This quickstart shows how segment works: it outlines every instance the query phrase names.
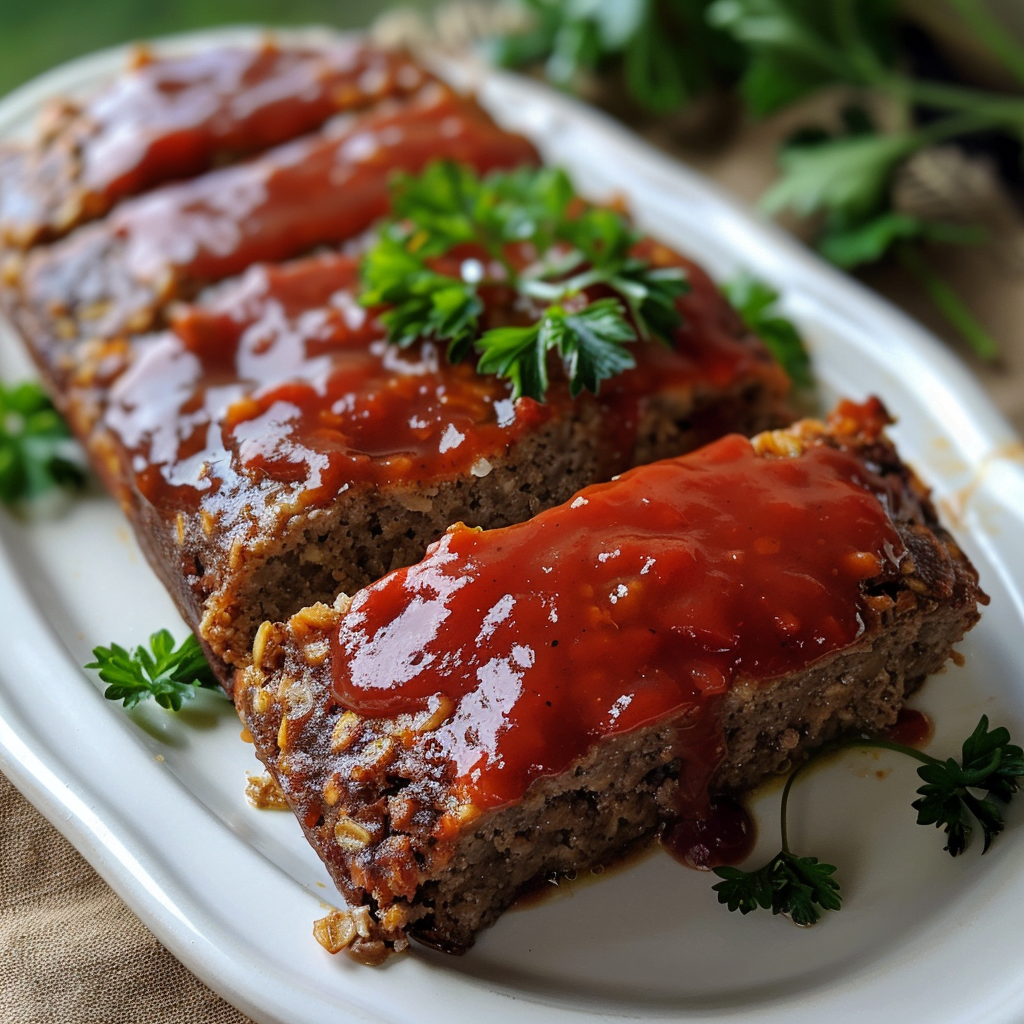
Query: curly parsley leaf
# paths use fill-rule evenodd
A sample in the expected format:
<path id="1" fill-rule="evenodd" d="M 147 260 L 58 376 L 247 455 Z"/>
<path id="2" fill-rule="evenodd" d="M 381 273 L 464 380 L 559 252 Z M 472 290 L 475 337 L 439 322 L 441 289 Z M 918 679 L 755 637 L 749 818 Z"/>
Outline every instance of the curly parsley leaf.
<path id="1" fill-rule="evenodd" d="M 813 382 L 810 370 L 810 360 L 801 336 L 792 322 L 779 314 L 777 308 L 779 294 L 769 286 L 747 274 L 742 274 L 723 286 L 723 291 L 730 302 L 737 310 L 746 326 L 760 338 L 797 387 L 808 388 Z"/>
<path id="2" fill-rule="evenodd" d="M 624 347 L 640 338 L 673 344 L 673 333 L 681 321 L 677 299 L 689 288 L 679 267 L 656 267 L 632 254 L 639 237 L 621 212 L 589 207 L 578 198 L 563 170 L 526 168 L 481 177 L 467 167 L 443 162 L 430 165 L 420 176 L 400 175 L 393 184 L 393 220 L 382 227 L 362 263 L 363 305 L 383 307 L 379 316 L 391 342 L 405 347 L 422 338 L 447 343 L 449 360 L 458 362 L 474 348 L 479 355 L 478 370 L 510 379 L 514 397 L 527 396 L 543 402 L 549 385 L 548 353 L 561 358 L 572 395 L 586 389 L 597 392 L 602 381 L 636 364 Z M 484 329 L 486 310 L 479 292 L 485 287 L 508 289 L 516 296 L 516 317 L 533 316 L 534 322 Z"/>
<path id="3" fill-rule="evenodd" d="M 961 854 L 967 848 L 973 828 L 972 819 L 981 827 L 984 838 L 983 852 L 987 852 L 993 839 L 1003 831 L 1004 824 L 1000 810 L 990 797 L 1007 803 L 1024 783 L 1024 749 L 1011 743 L 1008 731 L 1000 727 L 990 731 L 987 716 L 982 716 L 977 727 L 963 745 L 960 764 L 951 758 L 944 762 L 933 759 L 917 770 L 925 784 L 917 790 L 921 797 L 911 805 L 918 811 L 918 823 L 943 828 L 948 838 L 946 848 L 952 857 Z M 972 793 L 971 789 L 988 791 L 983 799 Z"/>
<path id="4" fill-rule="evenodd" d="M 997 801 L 1007 803 L 1024 785 L 1024 749 L 1012 743 L 1005 727 L 991 729 L 985 715 L 963 745 L 960 763 L 952 758 L 943 761 L 912 747 L 883 737 L 853 737 L 819 748 L 790 775 L 783 790 L 780 813 L 783 850 L 766 865 L 750 872 L 732 866 L 713 869 L 722 880 L 714 886 L 719 902 L 745 915 L 759 908 L 789 916 L 796 924 L 809 925 L 820 919 L 819 909 L 840 910 L 841 899 L 838 882 L 832 877 L 837 869 L 812 857 L 798 857 L 789 850 L 787 815 L 789 796 L 796 779 L 820 756 L 851 747 L 886 749 L 909 756 L 923 763 L 917 772 L 925 784 L 917 790 L 920 798 L 913 803 L 919 825 L 934 824 L 947 832 L 946 850 L 954 857 L 965 851 L 976 822 L 984 834 L 983 854 L 1005 827 Z"/>
<path id="5" fill-rule="evenodd" d="M 484 307 L 473 284 L 433 271 L 419 258 L 408 251 L 405 240 L 384 232 L 363 264 L 363 303 L 374 306 L 383 305 L 390 307 L 380 317 L 392 343 L 404 349 L 427 335 L 448 344 L 448 356 L 453 361 L 459 361 L 469 350 L 478 333 L 479 318 Z"/>
<path id="6" fill-rule="evenodd" d="M 802 857 L 783 851 L 762 868 L 749 872 L 732 867 L 716 867 L 713 872 L 724 880 L 712 887 L 718 894 L 719 902 L 744 915 L 760 908 L 790 917 L 798 926 L 810 926 L 820 919 L 820 910 L 838 911 L 842 905 L 839 884 L 833 877 L 837 867 L 819 862 L 815 857 Z"/>
<path id="7" fill-rule="evenodd" d="M 0 500 L 9 505 L 30 501 L 52 488 L 80 489 L 85 483 L 85 472 L 68 428 L 39 384 L 27 381 L 11 386 L 0 385 Z"/>
<path id="8" fill-rule="evenodd" d="M 197 687 L 220 689 L 196 638 L 190 634 L 176 649 L 171 633 L 164 628 L 150 636 L 148 649 L 141 644 L 131 653 L 116 643 L 108 647 L 97 646 L 93 651 L 94 660 L 84 667 L 98 670 L 99 678 L 108 684 L 104 694 L 107 699 L 122 701 L 125 708 L 131 708 L 147 697 L 153 697 L 160 706 L 166 709 L 180 711 L 183 701 L 194 696 Z"/>

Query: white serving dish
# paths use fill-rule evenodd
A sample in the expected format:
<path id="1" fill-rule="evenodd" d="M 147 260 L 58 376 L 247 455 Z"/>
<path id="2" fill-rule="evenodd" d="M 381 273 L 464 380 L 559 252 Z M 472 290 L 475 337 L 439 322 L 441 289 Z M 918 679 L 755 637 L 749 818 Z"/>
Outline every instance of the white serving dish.
<path id="1" fill-rule="evenodd" d="M 179 717 L 148 707 L 129 714 L 102 698 L 102 684 L 80 668 L 97 643 L 136 644 L 162 625 L 185 631 L 111 499 L 94 494 L 75 504 L 65 518 L 25 524 L 0 515 L 0 590 L 7 640 L 0 670 L 0 767 L 82 852 L 166 945 L 210 986 L 262 1024 L 322 1024 L 324 1020 L 438 1024 L 607 1020 L 726 1021 L 764 1024 L 879 1021 L 1004 1024 L 1024 1020 L 1024 966 L 1015 957 L 1024 894 L 1024 815 L 1012 807 L 1007 831 L 983 860 L 975 847 L 956 862 L 943 853 L 941 835 L 913 823 L 914 765 L 899 758 L 858 752 L 802 783 L 791 806 L 794 847 L 839 865 L 846 907 L 809 932 L 767 915 L 732 916 L 716 903 L 710 879 L 658 855 L 539 907 L 506 915 L 463 959 L 418 950 L 376 971 L 325 954 L 311 938 L 311 923 L 335 897 L 325 871 L 289 815 L 254 811 L 243 799 L 245 773 L 259 768 L 227 703 L 205 694 Z M 719 192 L 714 186 L 600 115 L 532 81 L 447 63 L 452 76 L 478 84 L 484 104 L 503 122 L 530 135 L 550 159 L 567 167 L 587 195 L 624 194 L 643 228 L 702 261 L 718 277 L 746 268 L 784 292 L 784 307 L 806 333 L 826 396 L 879 394 L 901 420 L 893 432 L 905 456 L 929 483 L 993 598 L 981 624 L 961 646 L 967 662 L 931 681 L 917 701 L 937 722 L 931 751 L 951 756 L 983 712 L 1021 738 L 1024 732 L 1021 642 L 1024 611 L 1024 448 L 967 370 L 918 325 Z M 58 68 L 0 102 L 0 138 L 25 133 L 41 101 L 52 94 L 90 90 L 120 68 L 124 51 L 112 49 Z M 755 858 L 767 859 L 778 848 L 777 791 L 758 798 L 761 836 Z M 254 29 L 168 39 L 164 48 L 192 48 L 216 39 L 254 37 Z M 0 368 L 9 378 L 27 366 L 8 330 L 0 347 Z"/>

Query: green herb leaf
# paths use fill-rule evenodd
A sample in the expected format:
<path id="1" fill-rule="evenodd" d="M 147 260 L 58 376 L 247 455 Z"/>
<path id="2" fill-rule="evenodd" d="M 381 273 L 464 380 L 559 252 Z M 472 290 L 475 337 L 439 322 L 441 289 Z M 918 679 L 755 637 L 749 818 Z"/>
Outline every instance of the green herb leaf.
<path id="1" fill-rule="evenodd" d="M 511 379 L 514 396 L 544 400 L 548 385 L 548 352 L 560 355 L 573 396 L 585 388 L 597 392 L 601 381 L 636 364 L 622 347 L 640 338 L 672 344 L 681 319 L 677 299 L 689 288 L 679 268 L 655 267 L 631 254 L 639 237 L 622 214 L 609 209 L 587 207 L 579 200 L 563 170 L 527 168 L 479 177 L 469 168 L 438 162 L 418 176 L 400 175 L 394 183 L 394 220 L 384 226 L 362 262 L 363 305 L 383 307 L 379 315 L 391 342 L 404 347 L 424 338 L 447 342 L 449 360 L 460 361 L 474 345 L 481 356 L 477 369 Z M 485 309 L 479 290 L 487 286 L 509 289 L 520 297 L 517 318 L 525 310 L 536 311 L 536 322 L 484 330 Z M 528 243 L 534 258 L 525 267 L 521 243 Z M 591 303 L 591 288 L 606 293 Z"/>
<path id="2" fill-rule="evenodd" d="M 777 308 L 779 294 L 769 286 L 747 274 L 742 274 L 723 286 L 723 292 L 738 312 L 746 326 L 760 338 L 797 387 L 808 388 L 813 384 L 810 368 L 810 359 L 800 335 L 793 323 L 779 314 Z"/>
<path id="3" fill-rule="evenodd" d="M 1011 743 L 1008 731 L 1002 727 L 989 731 L 987 716 L 982 716 L 977 727 L 963 745 L 961 764 L 951 758 L 944 762 L 934 760 L 917 770 L 925 784 L 917 790 L 921 797 L 911 805 L 918 811 L 918 823 L 943 828 L 948 838 L 945 849 L 953 856 L 960 855 L 967 848 L 973 828 L 972 818 L 981 826 L 984 837 L 983 853 L 987 851 L 992 841 L 1004 828 L 1001 811 L 991 799 L 978 797 L 969 790 L 987 790 L 989 795 L 1007 803 L 1024 781 L 1024 749 Z"/>
<path id="4" fill-rule="evenodd" d="M 815 857 L 800 857 L 783 850 L 763 868 L 750 872 L 731 867 L 714 868 L 714 873 L 724 880 L 713 886 L 719 901 L 731 911 L 739 910 L 744 915 L 760 908 L 788 916 L 798 925 L 809 927 L 820 919 L 819 909 L 837 911 L 841 906 L 840 884 L 832 877 L 837 869 L 833 865 L 821 863 Z"/>
<path id="5" fill-rule="evenodd" d="M 98 670 L 99 678 L 109 684 L 103 694 L 108 700 L 122 700 L 124 708 L 131 708 L 147 697 L 153 697 L 160 706 L 170 710 L 179 711 L 183 701 L 194 696 L 196 687 L 220 689 L 196 638 L 190 634 L 176 650 L 171 633 L 165 629 L 150 635 L 149 648 L 139 645 L 132 654 L 117 644 L 93 649 L 94 660 L 84 667 Z"/>
<path id="6" fill-rule="evenodd" d="M 731 82 L 744 65 L 744 52 L 729 35 L 710 26 L 706 16 L 711 0 L 520 0 L 520 5 L 530 13 L 529 24 L 524 30 L 492 40 L 488 48 L 491 60 L 508 67 L 542 63 L 547 79 L 564 89 L 581 87 L 589 75 L 621 72 L 628 95 L 653 114 L 668 114 L 715 85 Z"/>
<path id="7" fill-rule="evenodd" d="M 987 236 L 983 229 L 973 226 L 929 221 L 889 210 L 867 220 L 845 226 L 839 218 L 829 218 L 817 241 L 818 250 L 835 265 L 848 269 L 879 260 L 898 242 L 912 240 L 926 240 L 967 244 L 983 242 Z"/>
<path id="8" fill-rule="evenodd" d="M 52 488 L 79 489 L 85 484 L 85 473 L 79 454 L 66 425 L 39 384 L 30 381 L 11 386 L 0 385 L 0 500 L 9 505 L 30 501 Z"/>
<path id="9" fill-rule="evenodd" d="M 872 85 L 892 60 L 895 23 L 893 0 L 753 0 L 714 0 L 707 14 L 712 25 L 729 33 L 749 50 L 749 66 L 740 88 L 752 112 L 764 116 L 824 85 L 839 82 L 856 85 Z"/>
<path id="10" fill-rule="evenodd" d="M 911 132 L 884 136 L 871 135 L 836 138 L 813 145 L 790 145 L 780 155 L 783 176 L 762 199 L 761 205 L 770 214 L 788 207 L 803 217 L 824 210 L 834 211 L 852 220 L 866 216 L 886 206 L 892 174 L 901 160 L 922 145 L 919 137 Z"/>

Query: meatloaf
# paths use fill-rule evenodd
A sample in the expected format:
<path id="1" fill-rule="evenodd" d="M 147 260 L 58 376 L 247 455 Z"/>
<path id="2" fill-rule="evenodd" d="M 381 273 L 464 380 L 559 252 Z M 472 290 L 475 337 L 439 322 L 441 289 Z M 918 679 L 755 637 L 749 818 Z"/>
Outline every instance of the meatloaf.
<path id="1" fill-rule="evenodd" d="M 189 177 L 314 130 L 334 114 L 371 105 L 384 97 L 404 95 L 418 88 L 429 76 L 403 54 L 376 50 L 354 39 L 322 47 L 279 47 L 269 39 L 260 47 L 214 47 L 178 56 L 157 57 L 145 49 L 136 50 L 127 71 L 106 88 L 86 100 L 54 99 L 41 116 L 36 138 L 29 144 L 0 147 L 0 244 L 22 248 L 63 235 L 79 224 L 103 215 L 121 199 L 167 181 Z"/>
<path id="2" fill-rule="evenodd" d="M 319 131 L 265 151 L 249 161 L 155 188 L 117 206 L 106 218 L 87 225 L 62 240 L 10 256 L 4 264 L 4 302 L 13 320 L 30 340 L 42 371 L 56 384 L 96 346 L 163 326 L 163 314 L 171 302 L 192 297 L 202 288 L 241 272 L 254 262 L 289 259 L 322 244 L 336 244 L 355 237 L 388 211 L 388 176 L 396 170 L 417 171 L 430 161 L 449 158 L 483 171 L 535 162 L 535 150 L 523 137 L 502 131 L 476 104 L 439 83 L 431 82 L 404 100 L 389 99 L 360 114 L 339 116 Z"/>
<path id="3" fill-rule="evenodd" d="M 404 351 L 388 346 L 375 311 L 361 307 L 356 283 L 361 234 L 389 208 L 389 175 L 447 157 L 483 172 L 537 162 L 531 143 L 497 126 L 477 104 L 398 58 L 358 48 L 347 55 L 271 49 L 217 50 L 176 61 L 152 61 L 47 131 L 29 154 L 42 165 L 57 151 L 78 153 L 54 179 L 40 173 L 28 250 L 7 250 L 0 301 L 25 338 L 54 398 L 135 526 L 141 546 L 199 637 L 229 692 L 233 673 L 248 662 L 256 628 L 419 559 L 430 541 L 456 520 L 487 527 L 508 525 L 564 500 L 579 488 L 645 461 L 685 451 L 730 431 L 753 432 L 790 422 L 786 377 L 699 267 L 648 239 L 637 244 L 636 256 L 684 270 L 691 290 L 678 301 L 684 319 L 671 347 L 637 343 L 637 367 L 602 385 L 601 395 L 572 398 L 556 364 L 548 401 L 512 400 L 509 384 L 448 361 L 430 338 Z M 85 187 L 75 163 L 136 126 L 139 104 L 161 111 L 167 126 L 141 133 L 130 183 L 107 182 L 76 216 L 96 216 L 61 238 L 43 215 Z M 293 138 L 244 112 L 272 97 L 302 109 Z M 515 321 L 512 295 L 488 296 L 482 328 Z M 180 94 L 208 111 L 208 120 L 193 126 L 170 99 L 179 78 L 190 83 Z M 287 99 L 287 82 L 305 82 L 310 74 L 320 83 L 302 98 Z M 347 111 L 319 125 L 331 102 Z M 245 150 L 254 150 L 246 160 L 213 167 Z"/>
<path id="4" fill-rule="evenodd" d="M 357 261 L 344 255 L 324 255 L 277 267 L 259 266 L 202 304 L 177 310 L 172 331 L 139 341 L 133 364 L 104 395 L 105 413 L 88 441 L 99 466 L 136 524 L 143 547 L 229 683 L 232 670 L 247 664 L 256 628 L 266 619 L 282 619 L 305 606 L 366 585 L 391 569 L 417 561 L 430 541 L 456 520 L 487 527 L 509 525 L 564 500 L 581 487 L 643 462 L 693 448 L 732 429 L 749 433 L 787 421 L 785 377 L 696 265 L 660 248 L 651 257 L 685 267 L 691 290 L 679 302 L 684 318 L 673 349 L 654 343 L 636 345 L 637 367 L 606 383 L 599 395 L 572 397 L 556 363 L 550 369 L 556 385 L 543 404 L 529 398 L 511 399 L 509 382 L 477 374 L 469 362 L 452 366 L 430 340 L 401 351 L 386 344 L 379 321 L 357 304 Z M 487 314 L 500 319 L 506 311 L 497 303 Z"/>
<path id="5" fill-rule="evenodd" d="M 752 439 L 732 435 L 691 454 L 638 468 L 517 526 L 484 532 L 456 524 L 413 566 L 392 573 L 354 595 L 306 609 L 257 633 L 252 663 L 236 685 L 236 705 L 263 759 L 349 904 L 359 909 L 358 955 L 366 960 L 413 938 L 459 953 L 523 891 L 550 873 L 589 868 L 673 820 L 704 817 L 715 794 L 742 792 L 840 733 L 879 730 L 893 724 L 905 696 L 944 664 L 985 603 L 974 569 L 938 520 L 928 495 L 884 435 L 885 410 L 874 400 L 860 407 L 845 402 L 827 422 L 808 421 Z"/>

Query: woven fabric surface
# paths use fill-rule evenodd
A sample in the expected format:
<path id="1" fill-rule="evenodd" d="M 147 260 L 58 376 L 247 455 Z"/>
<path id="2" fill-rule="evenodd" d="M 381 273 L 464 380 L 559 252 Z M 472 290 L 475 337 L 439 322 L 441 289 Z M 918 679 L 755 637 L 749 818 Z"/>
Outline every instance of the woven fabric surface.
<path id="1" fill-rule="evenodd" d="M 248 1024 L 249 1019 L 222 1000 L 168 953 L 70 844 L 0 774 L 0 1021 L 4 1024 Z"/>

